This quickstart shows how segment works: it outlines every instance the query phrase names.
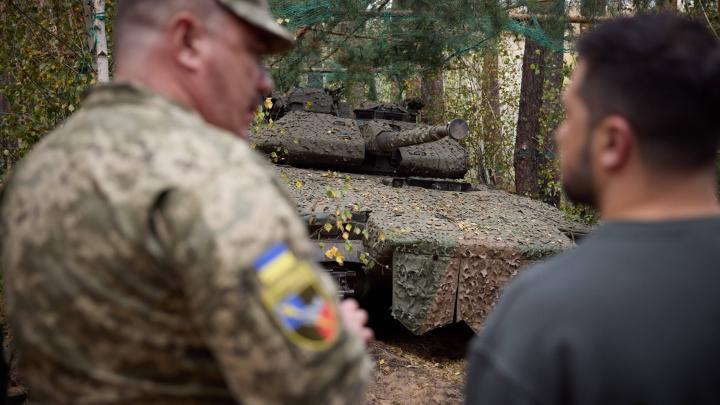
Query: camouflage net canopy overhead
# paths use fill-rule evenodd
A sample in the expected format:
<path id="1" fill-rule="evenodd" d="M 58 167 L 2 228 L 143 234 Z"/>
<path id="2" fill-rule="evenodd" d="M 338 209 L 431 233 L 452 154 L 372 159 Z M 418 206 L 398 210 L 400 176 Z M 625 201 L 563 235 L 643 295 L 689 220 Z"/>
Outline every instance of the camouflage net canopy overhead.
<path id="1" fill-rule="evenodd" d="M 466 53 L 482 49 L 489 44 L 501 33 L 513 33 L 533 40 L 542 46 L 562 52 L 569 32 L 568 5 L 564 0 L 535 1 L 531 0 L 275 0 L 270 2 L 273 12 L 283 24 L 297 36 L 298 42 L 296 49 L 269 62 L 281 90 L 298 83 L 297 79 L 302 73 L 330 75 L 329 80 L 349 81 L 364 81 L 372 74 L 385 74 L 392 78 L 434 71 Z M 596 7 L 588 2 L 577 5 L 584 15 L 591 19 L 598 7 L 605 14 L 607 2 L 603 1 Z"/>

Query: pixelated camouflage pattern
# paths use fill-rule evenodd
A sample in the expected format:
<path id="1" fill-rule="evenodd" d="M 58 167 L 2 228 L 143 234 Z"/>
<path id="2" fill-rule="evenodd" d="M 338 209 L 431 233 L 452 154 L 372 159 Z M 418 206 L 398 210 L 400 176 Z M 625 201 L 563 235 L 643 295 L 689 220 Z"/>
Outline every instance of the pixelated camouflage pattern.
<path id="1" fill-rule="evenodd" d="M 476 331 L 480 330 L 486 317 L 506 284 L 527 264 L 572 247 L 574 242 L 569 232 L 586 232 L 587 228 L 567 220 L 558 209 L 539 201 L 480 185 L 467 192 L 442 191 L 408 186 L 397 188 L 386 185 L 384 176 L 350 173 L 336 173 L 290 167 L 276 167 L 303 217 L 323 218 L 340 208 L 353 207 L 369 212 L 367 227 L 370 237 L 363 239 L 364 251 L 368 252 L 375 264 L 368 273 L 388 273 L 392 290 L 391 314 L 411 332 L 421 334 L 448 324 L 463 321 Z M 342 190 L 339 195 L 328 194 L 326 190 Z M 370 300 L 374 293 L 370 287 Z"/>
<path id="2" fill-rule="evenodd" d="M 94 89 L 78 112 L 60 128 L 44 138 L 16 169 L 6 188 L 2 205 L 2 262 L 9 319 L 17 344 L 20 367 L 29 384 L 32 403 L 102 404 L 350 404 L 362 402 L 371 366 L 360 339 L 343 325 L 336 341 L 325 351 L 308 350 L 290 342 L 260 299 L 258 281 L 252 267 L 254 259 L 278 242 L 285 243 L 297 258 L 309 260 L 313 250 L 305 229 L 271 169 L 244 142 L 206 124 L 196 113 L 163 98 L 124 83 Z M 336 294 L 330 278 L 313 266 L 313 271 L 329 297 Z"/>

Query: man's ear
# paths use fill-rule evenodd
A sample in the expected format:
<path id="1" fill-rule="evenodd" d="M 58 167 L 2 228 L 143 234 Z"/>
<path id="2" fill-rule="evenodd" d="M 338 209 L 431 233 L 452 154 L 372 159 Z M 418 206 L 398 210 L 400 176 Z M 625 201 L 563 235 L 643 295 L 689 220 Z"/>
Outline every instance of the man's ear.
<path id="1" fill-rule="evenodd" d="M 172 17 L 167 26 L 165 38 L 168 48 L 177 64 L 182 68 L 192 71 L 198 70 L 203 65 L 200 42 L 207 33 L 203 25 L 193 14 L 186 11 L 181 11 Z"/>
<path id="2" fill-rule="evenodd" d="M 616 115 L 612 115 L 603 119 L 597 127 L 596 130 L 595 142 L 597 161 L 601 168 L 605 170 L 614 171 L 620 169 L 626 165 L 632 155 L 637 149 L 637 140 L 634 131 L 628 122 L 624 117 Z"/>

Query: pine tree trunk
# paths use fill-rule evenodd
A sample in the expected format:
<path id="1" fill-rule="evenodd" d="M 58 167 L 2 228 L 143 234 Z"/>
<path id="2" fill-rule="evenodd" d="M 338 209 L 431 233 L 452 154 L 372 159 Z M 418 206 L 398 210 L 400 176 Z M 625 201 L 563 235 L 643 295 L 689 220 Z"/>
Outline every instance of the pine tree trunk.
<path id="1" fill-rule="evenodd" d="M 538 173 L 539 169 L 538 152 L 538 135 L 540 131 L 540 123 L 539 116 L 542 105 L 542 97 L 544 77 L 542 68 L 543 60 L 543 48 L 531 39 L 526 37 L 525 42 L 522 70 L 522 76 L 514 158 L 516 193 L 536 198 L 539 196 L 539 184 Z"/>
<path id="2" fill-rule="evenodd" d="M 562 83 L 563 54 L 541 46 L 527 36 L 525 42 L 520 101 L 514 160 L 516 193 L 542 199 L 548 203 L 559 205 L 560 195 L 555 192 L 555 185 L 558 180 L 554 149 L 553 134 L 562 117 L 562 111 L 559 104 L 559 100 Z M 558 45 L 562 46 L 565 29 L 564 20 L 564 1 L 560 0 L 538 1 L 530 12 L 553 15 L 557 17 L 544 22 L 543 28 L 549 38 Z"/>
<path id="3" fill-rule="evenodd" d="M 443 122 L 445 113 L 444 94 L 444 87 L 442 69 L 436 71 L 427 73 L 422 76 L 421 83 L 421 100 L 424 105 L 422 112 L 423 122 L 434 124 Z"/>

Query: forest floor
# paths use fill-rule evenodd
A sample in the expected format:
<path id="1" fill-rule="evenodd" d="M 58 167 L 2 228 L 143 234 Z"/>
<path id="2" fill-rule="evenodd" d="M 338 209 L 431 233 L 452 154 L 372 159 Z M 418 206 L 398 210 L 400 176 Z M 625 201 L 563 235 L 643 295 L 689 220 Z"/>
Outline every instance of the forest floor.
<path id="1" fill-rule="evenodd" d="M 474 334 L 471 329 L 464 324 L 449 325 L 421 336 L 414 336 L 402 327 L 398 322 L 391 320 L 384 320 L 372 326 L 376 334 L 376 339 L 370 346 L 369 351 L 375 363 L 375 372 L 367 397 L 367 405 L 442 404 L 462 404 L 465 369 L 465 357 L 467 345 Z"/>

